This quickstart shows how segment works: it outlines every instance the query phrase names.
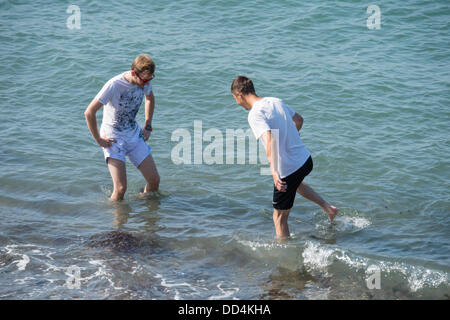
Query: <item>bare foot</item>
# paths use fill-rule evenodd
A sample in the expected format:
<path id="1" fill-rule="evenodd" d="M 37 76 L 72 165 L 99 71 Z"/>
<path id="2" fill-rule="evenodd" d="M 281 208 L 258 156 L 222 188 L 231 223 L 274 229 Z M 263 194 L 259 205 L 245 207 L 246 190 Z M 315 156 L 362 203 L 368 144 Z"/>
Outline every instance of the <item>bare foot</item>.
<path id="1" fill-rule="evenodd" d="M 141 188 L 139 193 L 138 196 L 139 199 L 145 199 L 150 197 L 151 195 L 151 193 L 149 192 L 147 192 L 143 189 L 145 188 Z"/>
<path id="2" fill-rule="evenodd" d="M 338 213 L 338 209 L 337 208 L 333 206 L 328 203 L 322 207 L 324 211 L 328 214 L 331 223 L 334 220 Z"/>

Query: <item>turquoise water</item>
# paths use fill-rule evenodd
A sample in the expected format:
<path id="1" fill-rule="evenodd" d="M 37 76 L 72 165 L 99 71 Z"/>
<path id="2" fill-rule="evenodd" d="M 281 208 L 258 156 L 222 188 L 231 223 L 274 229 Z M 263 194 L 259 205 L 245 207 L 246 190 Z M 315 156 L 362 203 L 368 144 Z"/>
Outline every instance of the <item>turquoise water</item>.
<path id="1" fill-rule="evenodd" d="M 375 3 L 351 1 L 305 3 L 286 1 L 153 1 L 145 3 L 130 1 L 93 2 L 77 1 L 81 14 L 81 28 L 71 30 L 66 26 L 68 2 L 0 1 L 0 158 L 3 168 L 0 172 L 0 299 L 14 299 L 449 299 L 450 290 L 450 217 L 449 122 L 450 88 L 449 1 L 382 1 Z M 178 142 L 171 139 L 175 129 L 186 129 L 194 137 L 194 121 L 202 121 L 203 133 L 214 128 L 225 134 L 227 129 L 248 129 L 247 112 L 236 104 L 229 91 L 232 79 L 240 73 L 252 77 L 259 95 L 280 97 L 306 119 L 300 136 L 313 154 L 314 170 L 306 181 L 341 211 L 332 225 L 318 206 L 298 196 L 289 219 L 292 239 L 285 243 L 274 242 L 271 202 L 271 177 L 259 174 L 262 164 L 175 164 L 170 154 Z M 128 191 L 123 203 L 115 205 L 108 202 L 113 186 L 101 152 L 86 127 L 83 111 L 108 79 L 129 69 L 132 59 L 141 52 L 149 53 L 156 63 L 154 132 L 149 141 L 161 178 L 160 192 L 145 200 L 137 197 L 144 180 L 128 161 Z M 378 5 L 381 11 L 381 29 L 371 31 L 367 26 L 369 4 Z M 379 269 L 380 289 L 369 289 L 365 281 Z M 80 269 L 80 284 L 75 288 L 70 287 L 71 265 Z M 144 115 L 142 106 L 137 118 L 142 126 Z"/>

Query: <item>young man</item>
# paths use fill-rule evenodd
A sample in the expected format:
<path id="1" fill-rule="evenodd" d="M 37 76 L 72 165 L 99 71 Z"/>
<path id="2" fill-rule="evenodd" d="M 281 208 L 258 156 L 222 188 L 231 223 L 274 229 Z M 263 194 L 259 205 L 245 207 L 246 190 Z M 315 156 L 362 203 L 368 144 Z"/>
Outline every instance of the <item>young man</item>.
<path id="1" fill-rule="evenodd" d="M 252 81 L 248 77 L 239 76 L 232 82 L 231 92 L 237 103 L 249 111 L 248 120 L 256 139 L 262 138 L 270 165 L 274 183 L 273 200 L 273 219 L 277 238 L 281 240 L 290 236 L 287 220 L 294 201 L 296 192 L 319 205 L 328 215 L 331 223 L 337 214 L 339 210 L 327 202 L 302 180 L 313 170 L 313 163 L 310 153 L 300 139 L 299 132 L 303 124 L 303 118 L 280 99 L 268 97 L 262 98 L 256 95 Z"/>
<path id="2" fill-rule="evenodd" d="M 147 181 L 141 195 L 158 190 L 160 178 L 155 164 L 151 154 L 151 149 L 146 142 L 149 138 L 152 130 L 151 126 L 155 103 L 151 81 L 154 77 L 155 65 L 149 55 L 142 54 L 135 58 L 131 66 L 131 70 L 120 74 L 114 77 L 107 82 L 86 109 L 85 114 L 88 127 L 95 140 L 103 149 L 105 159 L 113 181 L 114 189 L 110 198 L 113 202 L 123 200 L 127 185 L 125 155 L 137 167 Z M 145 120 L 144 129 L 140 128 L 135 118 L 145 95 Z M 97 126 L 96 112 L 105 105 L 100 133 Z"/>

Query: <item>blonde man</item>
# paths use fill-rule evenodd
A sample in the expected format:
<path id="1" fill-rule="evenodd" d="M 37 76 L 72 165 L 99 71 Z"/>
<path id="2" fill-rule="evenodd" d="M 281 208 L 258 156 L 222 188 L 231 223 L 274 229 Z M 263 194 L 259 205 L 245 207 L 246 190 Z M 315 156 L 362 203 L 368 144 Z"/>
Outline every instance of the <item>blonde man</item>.
<path id="1" fill-rule="evenodd" d="M 114 190 L 110 198 L 113 202 L 123 200 L 127 187 L 127 182 L 125 161 L 127 156 L 143 175 L 147 182 L 142 194 L 158 190 L 160 178 L 154 161 L 151 154 L 151 147 L 146 144 L 152 132 L 152 121 L 155 104 L 151 81 L 155 76 L 155 64 L 148 54 L 141 54 L 132 61 L 131 69 L 112 78 L 107 82 L 86 109 L 85 114 L 87 125 L 94 139 L 103 150 L 106 162 L 113 181 Z M 136 116 L 145 96 L 145 122 L 143 130 L 137 123 Z M 96 114 L 104 105 L 103 118 L 100 130 L 98 132 Z"/>
<path id="2" fill-rule="evenodd" d="M 293 205 L 296 193 L 319 205 L 328 215 L 331 223 L 338 213 L 338 209 L 330 204 L 306 184 L 302 181 L 313 169 L 311 154 L 301 140 L 299 134 L 303 124 L 303 118 L 280 99 L 271 97 L 257 97 L 252 80 L 244 76 L 239 76 L 232 82 L 231 92 L 237 104 L 250 111 L 248 117 L 248 121 L 256 138 L 263 140 L 272 173 L 274 187 L 273 192 L 273 218 L 277 239 L 284 239 L 290 236 L 288 221 L 289 212 Z"/>

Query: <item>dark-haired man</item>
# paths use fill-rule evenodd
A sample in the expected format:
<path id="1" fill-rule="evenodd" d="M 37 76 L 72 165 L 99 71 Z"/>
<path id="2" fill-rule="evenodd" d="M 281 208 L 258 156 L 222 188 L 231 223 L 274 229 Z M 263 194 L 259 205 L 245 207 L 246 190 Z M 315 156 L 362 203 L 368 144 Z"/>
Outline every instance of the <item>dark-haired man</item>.
<path id="1" fill-rule="evenodd" d="M 236 103 L 249 110 L 248 121 L 256 139 L 262 138 L 270 165 L 274 184 L 273 201 L 274 212 L 273 217 L 277 239 L 289 238 L 288 216 L 294 202 L 296 192 L 319 205 L 328 215 L 331 223 L 337 214 L 339 210 L 326 201 L 302 180 L 313 170 L 313 164 L 311 155 L 299 136 L 299 132 L 303 124 L 303 118 L 280 99 L 271 97 L 260 98 L 256 93 L 251 79 L 244 76 L 239 76 L 232 82 L 231 91 Z"/>

